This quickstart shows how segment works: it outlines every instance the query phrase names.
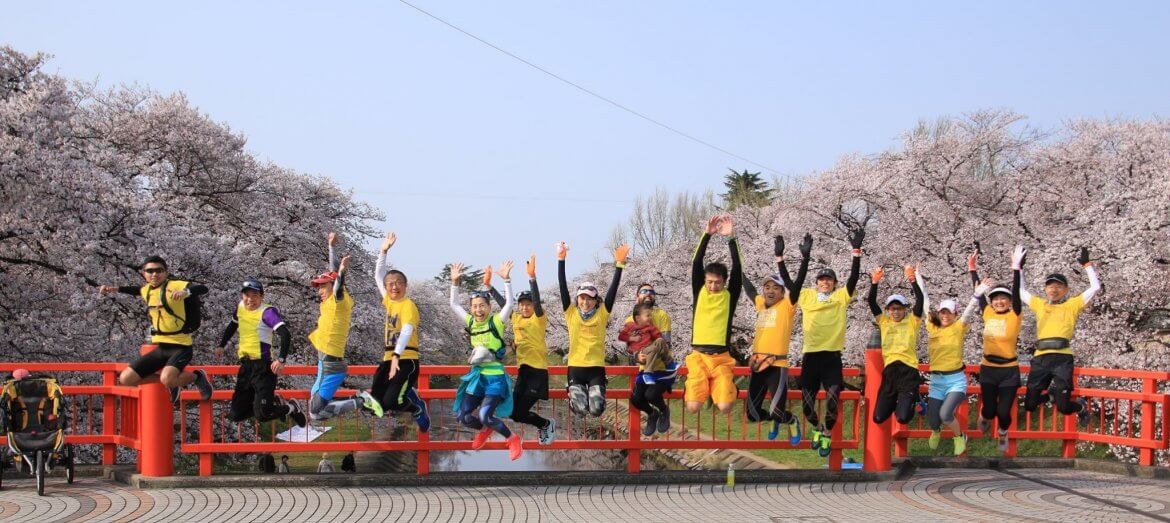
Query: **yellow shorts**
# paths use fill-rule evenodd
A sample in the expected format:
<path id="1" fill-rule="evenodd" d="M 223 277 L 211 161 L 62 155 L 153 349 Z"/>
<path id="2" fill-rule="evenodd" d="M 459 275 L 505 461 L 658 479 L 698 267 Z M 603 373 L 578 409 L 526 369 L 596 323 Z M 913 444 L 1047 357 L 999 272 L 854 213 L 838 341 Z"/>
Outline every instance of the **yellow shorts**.
<path id="1" fill-rule="evenodd" d="M 692 350 L 686 357 L 687 374 L 684 397 L 686 402 L 704 402 L 710 397 L 715 404 L 733 403 L 738 395 L 738 390 L 734 382 L 734 368 L 736 361 L 727 353 L 711 355 Z"/>

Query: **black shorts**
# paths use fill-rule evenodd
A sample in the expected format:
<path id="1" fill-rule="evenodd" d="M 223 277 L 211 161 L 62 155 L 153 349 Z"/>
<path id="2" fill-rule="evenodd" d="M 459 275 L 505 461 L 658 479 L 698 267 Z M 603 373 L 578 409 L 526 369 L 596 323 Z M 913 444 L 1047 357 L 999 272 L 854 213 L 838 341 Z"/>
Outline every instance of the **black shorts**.
<path id="1" fill-rule="evenodd" d="M 1047 390 L 1052 384 L 1055 390 L 1062 390 L 1066 388 L 1071 392 L 1074 387 L 1074 356 L 1066 354 L 1055 353 L 1037 356 L 1032 359 L 1028 379 L 1028 389 Z"/>
<path id="2" fill-rule="evenodd" d="M 923 381 L 920 372 L 915 368 L 900 362 L 894 362 L 884 368 L 882 374 L 882 379 L 878 395 L 883 396 L 894 396 L 911 393 L 917 394 Z"/>
<path id="3" fill-rule="evenodd" d="M 604 367 L 599 366 L 591 367 L 573 367 L 571 365 L 568 369 L 568 382 L 570 386 L 574 384 L 588 386 L 598 385 L 604 388 L 607 384 L 607 379 Z"/>
<path id="4" fill-rule="evenodd" d="M 140 357 L 129 365 L 140 377 L 147 377 L 160 371 L 165 367 L 174 367 L 181 371 L 191 362 L 193 351 L 191 346 L 166 343 L 158 343 L 157 348 Z"/>
<path id="5" fill-rule="evenodd" d="M 409 359 L 399 359 L 399 372 L 392 378 L 388 377 L 393 360 L 387 360 L 380 363 L 375 373 L 371 387 L 371 395 L 381 403 L 384 408 L 395 410 L 406 408 L 408 402 L 404 400 L 405 391 L 412 388 L 417 390 L 417 386 L 419 371 L 419 360 Z"/>
<path id="6" fill-rule="evenodd" d="M 843 384 L 843 371 L 842 356 L 840 351 L 819 351 L 804 354 L 801 368 L 800 385 L 802 390 L 816 391 L 822 388 L 827 390 L 833 387 L 840 389 Z"/>
<path id="7" fill-rule="evenodd" d="M 547 369 L 539 369 L 526 365 L 520 365 L 514 386 L 514 396 L 518 397 L 527 397 L 536 400 L 548 400 L 548 391 L 549 375 Z"/>
<path id="8" fill-rule="evenodd" d="M 994 367 L 985 365 L 981 365 L 979 373 L 979 382 L 981 389 L 1010 388 L 1018 388 L 1021 384 L 1020 370 L 1018 366 L 1003 367 Z"/>
<path id="9" fill-rule="evenodd" d="M 235 387 L 230 404 L 230 412 L 229 419 L 236 421 L 241 421 L 257 415 L 256 408 L 265 409 L 276 405 L 275 392 L 277 384 L 277 377 L 271 370 L 271 361 L 266 359 L 257 360 L 240 360 Z M 264 413 L 259 413 L 262 418 Z"/>

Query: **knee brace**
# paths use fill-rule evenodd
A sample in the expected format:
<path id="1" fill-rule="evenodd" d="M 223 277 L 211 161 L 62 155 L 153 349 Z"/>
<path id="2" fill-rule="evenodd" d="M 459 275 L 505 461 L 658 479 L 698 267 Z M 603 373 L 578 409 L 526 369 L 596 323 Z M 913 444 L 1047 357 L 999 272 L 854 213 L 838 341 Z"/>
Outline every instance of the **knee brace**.
<path id="1" fill-rule="evenodd" d="M 604 412 L 605 406 L 605 402 L 604 391 L 600 385 L 591 385 L 588 390 L 588 412 L 594 416 L 599 416 Z"/>
<path id="2" fill-rule="evenodd" d="M 570 384 L 567 389 L 569 398 L 569 406 L 571 411 L 579 415 L 585 415 L 588 410 L 588 400 L 586 391 L 584 385 L 576 384 Z"/>

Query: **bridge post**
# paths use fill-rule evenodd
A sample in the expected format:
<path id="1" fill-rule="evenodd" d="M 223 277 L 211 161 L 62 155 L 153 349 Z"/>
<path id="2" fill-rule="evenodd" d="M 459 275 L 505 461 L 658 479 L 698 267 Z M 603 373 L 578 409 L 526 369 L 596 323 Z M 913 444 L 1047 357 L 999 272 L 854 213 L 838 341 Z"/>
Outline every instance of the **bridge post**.
<path id="1" fill-rule="evenodd" d="M 884 367 L 879 343 L 877 347 L 869 346 L 865 352 L 865 377 L 864 396 L 866 407 L 862 421 L 865 427 L 865 442 L 863 454 L 863 469 L 867 471 L 887 471 L 891 469 L 891 428 L 892 420 L 887 420 L 881 424 L 877 424 L 872 421 L 872 413 L 877 401 L 881 378 L 881 373 Z"/>
<path id="2" fill-rule="evenodd" d="M 416 473 L 421 476 L 429 474 L 430 462 L 430 454 L 428 450 L 420 450 L 416 452 Z M 420 372 L 419 378 L 417 386 L 417 391 L 421 397 L 422 392 L 430 390 L 430 373 Z M 418 440 L 421 446 L 425 447 L 430 442 L 429 433 L 418 432 Z M 429 403 L 425 398 L 422 402 L 426 403 L 429 411 Z"/>
<path id="3" fill-rule="evenodd" d="M 108 393 L 103 396 L 102 429 L 103 436 L 113 436 L 117 434 L 117 419 L 116 415 L 117 403 L 117 398 Z M 117 444 L 113 443 L 106 443 L 102 445 L 102 465 L 114 465 L 116 462 Z M 115 371 L 104 371 L 102 375 L 103 377 L 103 386 L 108 387 L 113 387 L 117 385 L 117 375 Z"/>
<path id="4" fill-rule="evenodd" d="M 140 437 L 139 470 L 145 476 L 160 477 L 174 475 L 174 457 L 173 453 L 174 437 L 174 407 L 171 402 L 168 389 L 160 383 L 139 385 L 139 425 Z M 156 345 L 143 345 L 141 350 L 143 354 L 155 349 Z"/>
<path id="5" fill-rule="evenodd" d="M 640 443 L 640 410 L 634 407 L 632 400 L 628 400 L 627 433 L 630 444 L 627 450 L 627 472 L 631 474 L 635 474 L 640 472 L 640 450 L 638 446 Z M 630 376 L 629 382 L 631 398 L 637 377 L 635 374 Z"/>
<path id="6" fill-rule="evenodd" d="M 1157 429 L 1156 418 L 1156 410 L 1153 402 L 1143 400 L 1141 408 L 1141 438 L 1150 442 L 1156 441 L 1156 433 Z M 1143 448 L 1139 450 L 1139 464 L 1145 466 L 1153 466 L 1155 463 L 1155 453 L 1153 447 L 1149 448 Z M 1151 378 L 1143 378 L 1142 394 L 1157 394 L 1157 383 L 1155 379 Z M 1168 414 L 1164 410 L 1163 417 Z"/>

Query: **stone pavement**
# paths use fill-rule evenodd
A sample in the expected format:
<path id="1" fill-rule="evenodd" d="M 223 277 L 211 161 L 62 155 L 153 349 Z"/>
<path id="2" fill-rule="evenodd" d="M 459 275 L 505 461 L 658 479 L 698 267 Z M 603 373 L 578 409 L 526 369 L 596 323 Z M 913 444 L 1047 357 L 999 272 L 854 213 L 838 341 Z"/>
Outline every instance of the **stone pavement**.
<path id="1" fill-rule="evenodd" d="M 1170 482 L 1066 469 L 973 470 L 969 469 L 920 469 L 906 480 L 887 482 L 787 483 L 739 485 L 732 490 L 720 485 L 652 485 L 479 487 L 262 488 L 230 488 L 136 490 L 106 479 L 80 478 L 72 487 L 56 476 L 46 483 L 46 497 L 37 497 L 32 480 L 6 480 L 0 494 L 0 521 L 149 521 L 153 522 L 206 521 L 334 521 L 340 523 L 363 521 L 683 521 L 787 522 L 878 521 L 1170 521 Z"/>

